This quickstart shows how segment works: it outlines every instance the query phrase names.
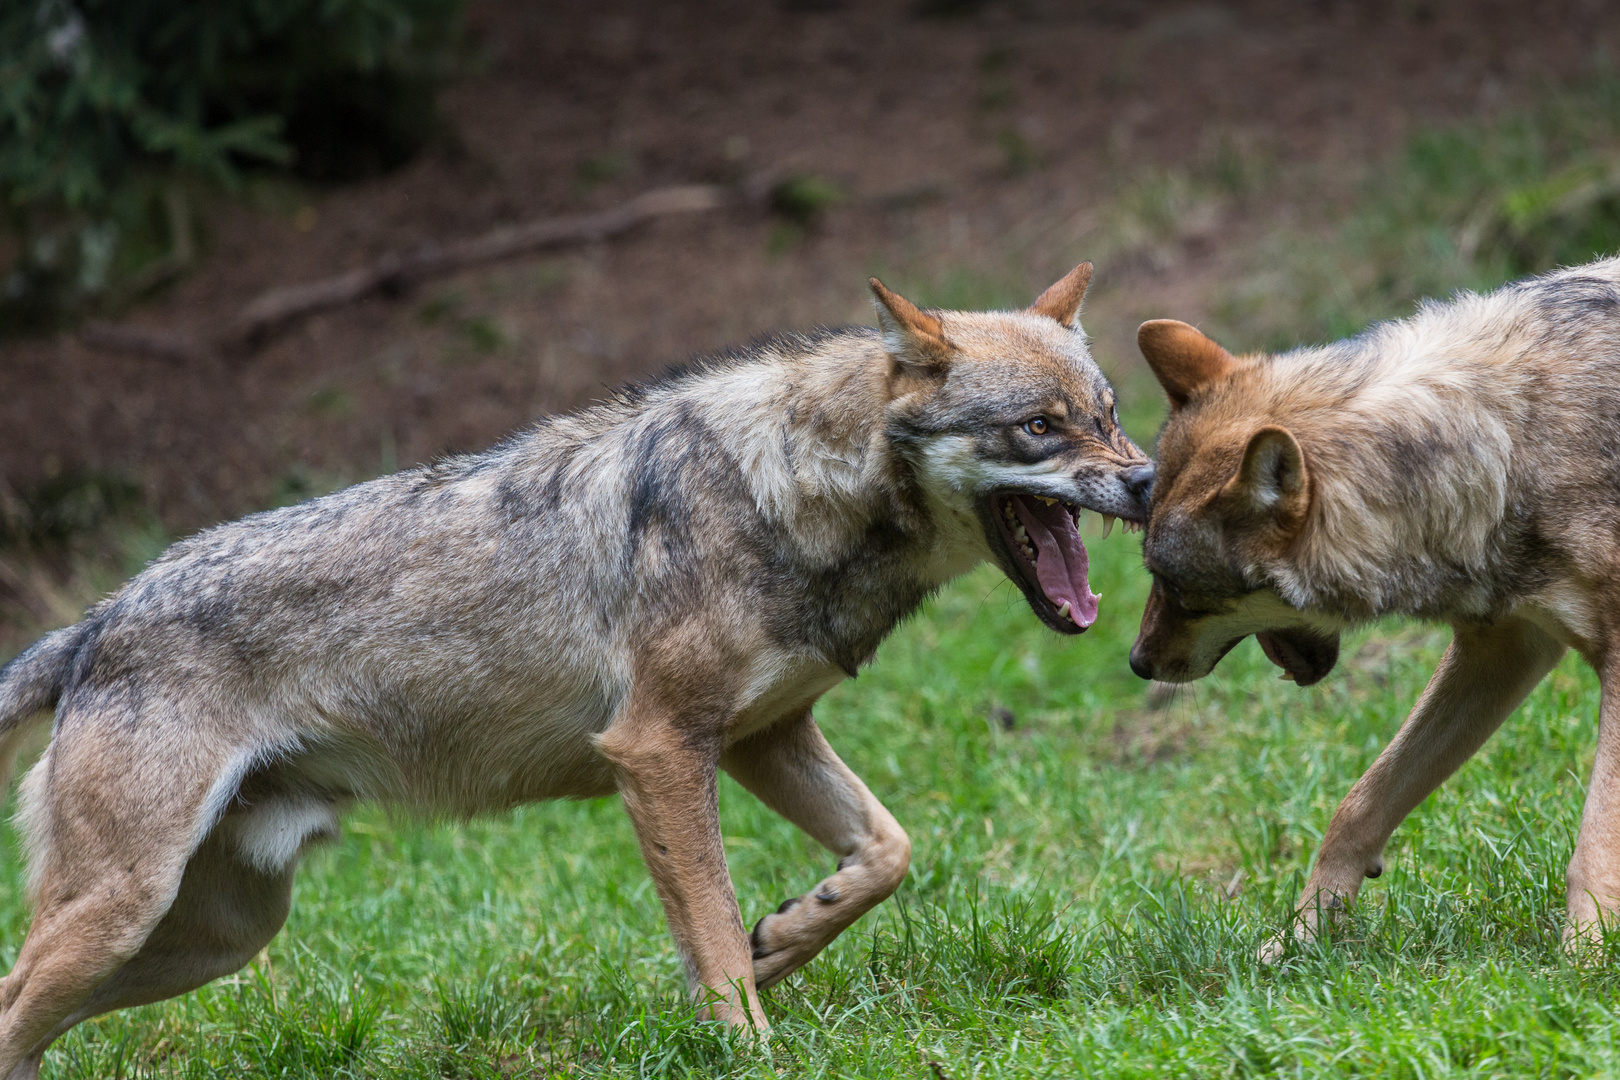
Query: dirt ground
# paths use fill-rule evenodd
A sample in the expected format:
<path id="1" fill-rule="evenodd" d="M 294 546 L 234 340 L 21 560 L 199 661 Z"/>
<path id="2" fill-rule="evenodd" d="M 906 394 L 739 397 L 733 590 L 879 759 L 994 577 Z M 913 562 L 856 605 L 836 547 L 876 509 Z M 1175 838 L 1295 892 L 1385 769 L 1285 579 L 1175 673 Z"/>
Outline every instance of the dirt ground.
<path id="1" fill-rule="evenodd" d="M 206 332 L 263 289 L 327 275 L 426 240 L 448 240 L 528 218 L 607 206 L 658 185 L 809 174 L 835 183 L 844 197 L 803 231 L 756 205 L 657 223 L 621 240 L 464 274 L 400 298 L 371 300 L 300 323 L 248 356 L 179 363 L 95 351 L 72 334 L 0 344 L 0 466 L 11 490 L 24 493 L 55 476 L 100 470 L 133 480 L 169 531 L 185 530 L 279 500 L 491 441 L 541 412 L 575 406 L 612 383 L 769 330 L 869 319 L 864 279 L 875 272 L 925 302 L 1021 302 L 1082 258 L 1098 258 L 1098 283 L 1085 320 L 1105 369 L 1131 371 L 1135 323 L 1153 315 L 1200 319 L 1234 249 L 1280 222 L 1311 230 L 1325 206 L 1269 197 L 1232 200 L 1136 247 L 1106 231 L 1106 207 L 1133 178 L 1172 168 L 1301 170 L 1344 183 L 1413 128 L 1506 106 L 1588 69 L 1607 43 L 1620 43 L 1620 7 L 1601 0 L 1161 3 L 1123 1 L 943 3 L 802 0 L 655 4 L 610 0 L 473 0 L 473 69 L 444 95 L 445 138 L 400 173 L 329 191 L 270 181 L 207 209 L 205 254 L 191 275 L 127 317 L 141 323 Z"/>

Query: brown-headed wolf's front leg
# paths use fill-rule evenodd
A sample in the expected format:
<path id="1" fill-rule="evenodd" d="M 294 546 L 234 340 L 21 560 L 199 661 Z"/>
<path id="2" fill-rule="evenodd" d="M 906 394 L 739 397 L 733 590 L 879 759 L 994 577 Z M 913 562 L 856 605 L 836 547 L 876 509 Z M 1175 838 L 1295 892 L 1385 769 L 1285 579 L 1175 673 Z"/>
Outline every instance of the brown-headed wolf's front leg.
<path id="1" fill-rule="evenodd" d="M 893 817 L 849 768 L 838 758 L 807 711 L 734 745 L 721 760 L 725 770 L 765 803 L 840 857 L 837 871 L 805 896 L 790 900 L 758 922 L 752 934 L 755 982 L 761 988 L 774 984 L 805 963 L 866 912 L 895 891 L 909 867 L 910 841 Z"/>
<path id="2" fill-rule="evenodd" d="M 1567 920 L 1564 933 L 1566 946 L 1573 947 L 1583 942 L 1600 940 L 1605 922 L 1613 931 L 1620 908 L 1620 656 L 1609 656 L 1600 668 L 1602 695 L 1597 749 L 1575 850 L 1567 870 Z"/>
<path id="3" fill-rule="evenodd" d="M 1301 942 L 1315 939 L 1322 914 L 1340 911 L 1354 901 L 1364 877 L 1377 877 L 1383 870 L 1382 852 L 1396 827 L 1425 798 L 1474 753 L 1562 656 L 1564 647 L 1526 621 L 1514 619 L 1484 626 L 1460 626 L 1434 675 L 1398 733 L 1336 809 L 1302 895 L 1293 934 Z M 1285 948 L 1285 935 L 1273 939 L 1261 950 L 1263 959 L 1277 959 Z"/>
<path id="4" fill-rule="evenodd" d="M 709 1001 L 709 1016 L 764 1032 L 769 1026 L 755 992 L 751 951 L 726 864 L 719 825 L 717 792 L 718 744 L 710 748 L 708 733 L 699 725 L 683 722 L 685 710 L 634 693 L 616 718 L 597 740 L 598 748 L 615 767 L 618 785 L 662 904 L 695 998 Z"/>

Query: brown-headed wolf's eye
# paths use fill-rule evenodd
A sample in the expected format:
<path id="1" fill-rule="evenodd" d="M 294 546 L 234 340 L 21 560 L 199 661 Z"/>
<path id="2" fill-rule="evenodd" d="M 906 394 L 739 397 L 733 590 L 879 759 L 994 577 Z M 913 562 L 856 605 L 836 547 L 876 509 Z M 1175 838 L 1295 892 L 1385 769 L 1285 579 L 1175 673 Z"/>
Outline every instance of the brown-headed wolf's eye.
<path id="1" fill-rule="evenodd" d="M 1043 416 L 1037 416 L 1024 423 L 1023 427 L 1026 432 L 1034 436 L 1040 436 L 1046 434 L 1049 429 L 1048 420 Z"/>

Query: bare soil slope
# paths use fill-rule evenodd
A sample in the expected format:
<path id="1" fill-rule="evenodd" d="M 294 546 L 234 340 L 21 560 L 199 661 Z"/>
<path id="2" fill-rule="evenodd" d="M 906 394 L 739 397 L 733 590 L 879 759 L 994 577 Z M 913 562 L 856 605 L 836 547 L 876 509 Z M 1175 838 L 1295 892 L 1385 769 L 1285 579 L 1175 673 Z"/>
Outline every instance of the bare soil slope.
<path id="1" fill-rule="evenodd" d="M 1116 1 L 987 3 L 959 17 L 923 17 L 916 1 L 655 4 L 610 0 L 475 1 L 470 18 L 482 60 L 442 101 L 449 136 L 401 173 L 327 192 L 269 183 L 252 199 L 210 208 L 207 253 L 191 276 L 129 317 L 153 325 L 208 330 L 266 287 L 324 276 L 425 240 L 459 238 L 504 222 L 609 205 L 654 186 L 710 179 L 758 185 L 800 172 L 834 182 L 845 196 L 804 230 L 756 205 L 655 224 L 622 241 L 466 274 L 402 298 L 372 300 L 303 322 L 246 357 L 179 364 L 97 351 L 70 335 L 0 345 L 0 464 L 10 489 L 24 492 L 57 475 L 102 470 L 134 480 L 170 529 L 186 529 L 337 482 L 488 443 L 539 413 L 580 404 L 603 386 L 769 330 L 868 319 L 864 280 L 873 271 L 935 304 L 1020 301 L 1082 258 L 1099 256 L 1098 287 L 1085 319 L 1105 367 L 1127 370 L 1136 320 L 1158 314 L 1198 319 L 1228 251 L 1257 223 L 1290 214 L 1306 229 L 1322 210 L 1253 198 L 1179 223 L 1156 242 L 1114 239 L 1097 252 L 1110 200 L 1146 169 L 1308 166 L 1348 178 L 1414 126 L 1502 106 L 1589 68 L 1603 43 L 1620 40 L 1620 11 L 1600 0 L 1178 4 Z"/>

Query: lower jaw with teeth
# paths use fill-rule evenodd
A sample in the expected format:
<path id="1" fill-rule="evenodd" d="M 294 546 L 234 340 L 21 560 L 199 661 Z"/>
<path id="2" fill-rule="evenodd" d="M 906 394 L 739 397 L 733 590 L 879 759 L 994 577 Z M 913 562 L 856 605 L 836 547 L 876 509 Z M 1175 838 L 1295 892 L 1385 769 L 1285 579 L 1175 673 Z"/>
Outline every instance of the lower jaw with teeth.
<path id="1" fill-rule="evenodd" d="M 1038 562 L 1039 552 L 1029 537 L 1026 529 L 1018 519 L 1010 503 L 1003 505 L 1003 515 L 1010 531 L 1018 543 L 1022 553 L 1032 565 Z M 1063 600 L 1056 609 L 1057 616 L 1079 626 L 1078 620 L 1073 617 L 1071 601 Z M 1116 519 L 1111 515 L 1103 515 L 1105 523 L 1104 536 L 1106 537 Z M 1078 521 L 1078 512 L 1065 504 L 1065 509 Z M 1050 505 L 1057 501 L 1042 497 L 1042 501 Z"/>

